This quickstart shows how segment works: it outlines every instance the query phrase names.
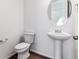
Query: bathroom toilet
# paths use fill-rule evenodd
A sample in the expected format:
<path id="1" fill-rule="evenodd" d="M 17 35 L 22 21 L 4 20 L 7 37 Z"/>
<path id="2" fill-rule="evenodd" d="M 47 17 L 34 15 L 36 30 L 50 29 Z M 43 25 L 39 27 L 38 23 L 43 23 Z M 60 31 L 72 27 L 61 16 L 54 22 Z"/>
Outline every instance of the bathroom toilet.
<path id="1" fill-rule="evenodd" d="M 26 41 L 18 44 L 14 47 L 16 52 L 17 54 L 18 52 L 18 59 L 27 59 L 30 55 L 29 50 L 29 46 L 30 48 L 31 42 L 32 44 L 35 36 L 35 34 L 33 33 L 25 33 L 24 36 L 24 40 Z"/>

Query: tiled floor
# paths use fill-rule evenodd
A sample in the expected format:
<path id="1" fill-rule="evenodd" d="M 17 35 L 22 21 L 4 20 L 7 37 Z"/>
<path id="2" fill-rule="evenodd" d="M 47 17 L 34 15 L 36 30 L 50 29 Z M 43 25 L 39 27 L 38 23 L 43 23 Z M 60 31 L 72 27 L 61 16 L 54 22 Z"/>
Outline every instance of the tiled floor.
<path id="1" fill-rule="evenodd" d="M 27 59 L 48 59 L 50 58 L 43 57 L 34 53 L 31 53 L 30 57 Z M 16 54 L 10 58 L 8 59 L 17 59 L 17 54 Z"/>

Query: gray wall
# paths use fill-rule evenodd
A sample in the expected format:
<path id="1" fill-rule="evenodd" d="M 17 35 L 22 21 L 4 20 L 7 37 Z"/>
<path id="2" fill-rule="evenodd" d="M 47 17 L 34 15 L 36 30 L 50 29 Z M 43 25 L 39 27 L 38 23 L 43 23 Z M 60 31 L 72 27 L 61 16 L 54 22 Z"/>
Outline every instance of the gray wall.
<path id="1" fill-rule="evenodd" d="M 23 5 L 23 0 L 0 0 L 0 39 L 3 39 L 8 38 L 8 41 L 4 43 L 0 44 L 0 59 L 7 59 L 7 57 L 11 55 L 14 51 L 14 47 L 18 42 L 21 35 L 23 34 L 24 30 L 24 23 L 23 19 L 24 21 L 23 14 L 23 8 L 24 10 Z"/>

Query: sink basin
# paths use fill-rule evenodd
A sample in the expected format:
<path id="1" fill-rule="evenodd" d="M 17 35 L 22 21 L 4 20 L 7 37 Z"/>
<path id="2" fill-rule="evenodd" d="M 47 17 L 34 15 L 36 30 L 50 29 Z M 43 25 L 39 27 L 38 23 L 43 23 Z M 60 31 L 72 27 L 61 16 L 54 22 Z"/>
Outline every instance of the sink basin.
<path id="1" fill-rule="evenodd" d="M 71 34 L 65 32 L 61 32 L 59 33 L 52 31 L 54 32 L 48 32 L 48 36 L 53 39 L 56 40 L 66 40 L 70 38 L 71 36 Z"/>

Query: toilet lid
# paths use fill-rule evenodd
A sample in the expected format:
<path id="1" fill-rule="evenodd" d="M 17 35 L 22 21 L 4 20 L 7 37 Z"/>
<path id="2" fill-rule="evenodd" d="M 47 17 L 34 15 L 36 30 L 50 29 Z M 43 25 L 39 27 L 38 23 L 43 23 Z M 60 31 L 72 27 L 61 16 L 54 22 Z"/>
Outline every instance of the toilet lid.
<path id="1" fill-rule="evenodd" d="M 15 47 L 15 49 L 22 49 L 30 46 L 30 44 L 24 42 L 17 44 Z"/>

